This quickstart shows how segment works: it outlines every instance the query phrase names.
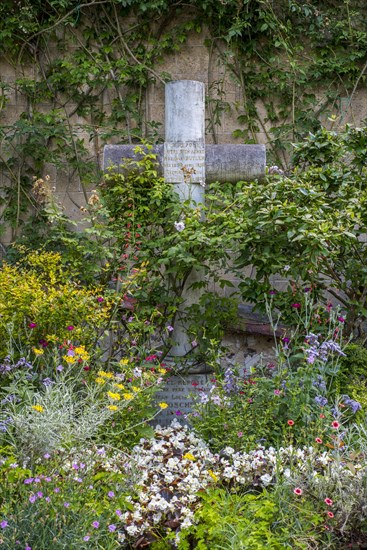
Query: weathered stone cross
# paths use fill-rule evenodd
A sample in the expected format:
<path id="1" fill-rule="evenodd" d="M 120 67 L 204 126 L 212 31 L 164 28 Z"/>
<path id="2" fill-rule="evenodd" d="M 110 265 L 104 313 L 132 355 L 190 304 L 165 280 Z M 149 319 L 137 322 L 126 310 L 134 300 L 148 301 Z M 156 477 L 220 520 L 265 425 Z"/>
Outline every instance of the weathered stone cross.
<path id="1" fill-rule="evenodd" d="M 167 82 L 165 90 L 165 144 L 154 146 L 153 151 L 157 156 L 160 171 L 166 182 L 173 184 L 182 202 L 189 200 L 193 203 L 199 204 L 204 202 L 204 182 L 227 182 L 250 181 L 261 177 L 265 174 L 266 154 L 264 145 L 247 145 L 237 144 L 215 145 L 205 145 L 205 85 L 201 82 L 189 80 Z M 134 158 L 135 145 L 105 145 L 102 169 L 106 170 L 112 166 L 118 172 L 123 158 Z M 172 355 L 183 356 L 190 350 L 191 346 L 182 326 L 175 326 L 174 336 L 176 343 Z M 198 300 L 198 292 L 189 289 L 192 283 L 200 278 L 200 273 L 193 273 L 186 283 L 185 296 L 185 307 Z"/>

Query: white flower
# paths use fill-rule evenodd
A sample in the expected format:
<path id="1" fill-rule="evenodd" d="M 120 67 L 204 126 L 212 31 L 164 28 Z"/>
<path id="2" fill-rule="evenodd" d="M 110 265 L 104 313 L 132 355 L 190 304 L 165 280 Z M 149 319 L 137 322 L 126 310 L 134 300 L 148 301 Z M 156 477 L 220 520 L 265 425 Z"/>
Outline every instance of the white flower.
<path id="1" fill-rule="evenodd" d="M 272 476 L 268 474 L 265 474 L 260 477 L 261 480 L 265 486 L 269 485 L 272 480 Z"/>
<path id="2" fill-rule="evenodd" d="M 174 225 L 177 231 L 181 232 L 182 231 L 185 229 L 185 225 L 184 222 L 174 222 Z"/>

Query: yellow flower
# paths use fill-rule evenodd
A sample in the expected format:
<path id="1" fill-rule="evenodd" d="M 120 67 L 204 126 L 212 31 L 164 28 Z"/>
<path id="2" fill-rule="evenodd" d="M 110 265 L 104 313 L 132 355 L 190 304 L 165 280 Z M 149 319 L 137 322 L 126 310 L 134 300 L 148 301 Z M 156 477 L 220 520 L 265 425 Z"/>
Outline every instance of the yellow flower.
<path id="1" fill-rule="evenodd" d="M 164 409 L 168 408 L 168 404 L 164 402 L 160 402 L 162 403 L 159 403 L 159 407 L 162 409 Z"/>
<path id="2" fill-rule="evenodd" d="M 133 397 L 133 394 L 129 393 L 124 393 L 123 396 L 125 400 L 129 400 L 133 399 L 134 395 Z"/>
<path id="3" fill-rule="evenodd" d="M 102 377 L 110 379 L 114 377 L 114 376 L 111 372 L 107 372 L 100 370 L 99 372 L 98 370 L 98 375 Z"/>
<path id="4" fill-rule="evenodd" d="M 44 354 L 44 350 L 43 349 L 33 348 L 33 351 L 37 356 L 42 355 Z"/>
<path id="5" fill-rule="evenodd" d="M 107 406 L 108 409 L 112 411 L 117 411 L 118 409 L 119 408 L 115 405 L 111 405 Z"/>
<path id="6" fill-rule="evenodd" d="M 140 390 L 140 388 L 135 386 L 132 386 L 133 391 L 135 392 L 139 392 Z"/>
<path id="7" fill-rule="evenodd" d="M 188 459 L 186 460 L 194 461 L 196 460 L 193 454 L 191 453 L 185 453 L 187 454 L 183 455 L 183 459 Z"/>
<path id="8" fill-rule="evenodd" d="M 126 359 L 121 359 L 119 362 L 120 365 L 124 366 L 128 365 L 129 361 L 129 360 L 125 358 Z"/>
<path id="9" fill-rule="evenodd" d="M 111 399 L 116 400 L 120 400 L 121 398 L 121 397 L 118 393 L 114 393 L 110 391 L 108 391 L 107 394 Z"/>
<path id="10" fill-rule="evenodd" d="M 44 412 L 44 407 L 38 404 L 34 405 L 33 404 L 32 409 L 34 409 L 36 411 L 41 413 Z"/>
<path id="11" fill-rule="evenodd" d="M 76 357 L 67 355 L 66 355 L 64 356 L 63 357 L 63 358 L 66 362 L 71 364 L 75 362 L 76 361 Z"/>
<path id="12" fill-rule="evenodd" d="M 122 384 L 118 383 L 114 383 L 113 386 L 119 389 L 121 389 L 121 390 L 125 388 L 126 387 Z"/>
<path id="13" fill-rule="evenodd" d="M 212 470 L 208 470 L 208 473 L 211 478 L 216 482 L 218 481 L 218 477 L 214 473 Z"/>
<path id="14" fill-rule="evenodd" d="M 96 383 L 102 385 L 106 383 L 106 382 L 107 381 L 102 378 L 101 377 L 97 377 L 95 380 Z"/>
<path id="15" fill-rule="evenodd" d="M 163 368 L 159 368 L 158 371 L 159 373 L 164 374 L 167 372 L 166 369 Z"/>

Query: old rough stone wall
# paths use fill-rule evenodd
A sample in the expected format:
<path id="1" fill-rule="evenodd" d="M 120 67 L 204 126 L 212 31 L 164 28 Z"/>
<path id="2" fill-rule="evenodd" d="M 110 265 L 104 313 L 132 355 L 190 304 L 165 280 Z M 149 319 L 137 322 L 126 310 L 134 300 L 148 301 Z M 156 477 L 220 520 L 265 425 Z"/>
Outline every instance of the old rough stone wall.
<path id="1" fill-rule="evenodd" d="M 186 79 L 203 81 L 206 87 L 206 143 L 242 143 L 240 138 L 235 139 L 232 134 L 237 129 L 242 129 L 237 119 L 241 112 L 240 106 L 244 101 L 242 88 L 235 80 L 234 76 L 221 61 L 218 52 L 211 51 L 206 47 L 204 42 L 208 35 L 205 29 L 200 33 L 192 32 L 179 51 L 166 56 L 163 62 L 155 68 L 158 73 L 166 72 L 175 80 Z M 16 91 L 15 81 L 20 78 L 37 78 L 38 67 L 22 65 L 14 67 L 0 56 L 0 80 L 11 87 L 6 93 L 7 99 L 6 105 L 0 100 L 0 124 L 9 126 L 18 119 L 19 115 L 29 109 L 24 96 Z M 44 175 L 49 174 L 51 186 L 55 187 L 57 199 L 64 205 L 67 214 L 76 219 L 80 218 L 80 206 L 85 205 L 85 195 L 74 171 L 67 166 L 57 168 L 49 164 L 45 169 Z M 165 134 L 164 121 L 164 83 L 156 82 L 148 88 L 144 101 L 144 116 L 146 122 L 153 121 L 158 123 L 158 133 L 163 139 Z M 350 122 L 357 125 L 367 116 L 367 103 L 364 90 L 354 93 L 352 105 L 340 98 L 340 110 L 334 113 L 341 118 L 343 124 Z M 92 121 L 73 114 L 71 121 L 79 138 L 84 138 L 92 156 L 101 167 L 104 142 L 97 136 L 91 143 L 86 127 Z M 272 125 L 267 121 L 263 105 L 257 104 L 258 112 L 263 114 L 262 129 L 256 136 L 258 143 L 267 143 L 266 131 Z M 107 112 L 116 96 L 112 88 L 106 88 L 101 97 L 101 109 Z M 44 104 L 40 107 L 46 112 L 51 108 L 51 104 Z M 69 112 L 73 110 L 73 105 L 69 103 L 66 108 Z M 11 233 L 3 240 L 4 244 L 11 239 Z M 4 176 L 0 174 L 0 187 L 4 182 Z M 131 129 L 135 122 L 131 119 Z M 329 124 L 326 118 L 325 125 Z"/>

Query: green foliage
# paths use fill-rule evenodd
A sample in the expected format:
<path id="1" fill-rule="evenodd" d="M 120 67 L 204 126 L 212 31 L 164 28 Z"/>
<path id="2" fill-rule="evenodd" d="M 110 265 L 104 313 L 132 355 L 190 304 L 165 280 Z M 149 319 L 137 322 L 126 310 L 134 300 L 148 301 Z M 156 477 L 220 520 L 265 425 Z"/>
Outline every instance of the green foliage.
<path id="1" fill-rule="evenodd" d="M 366 130 L 349 128 L 345 132 L 337 134 L 323 130 L 311 136 L 295 150 L 296 167 L 287 175 L 273 174 L 258 183 L 238 183 L 235 187 L 215 185 L 211 187 L 208 199 L 216 211 L 208 222 L 210 235 L 211 223 L 226 229 L 222 233 L 222 246 L 234 252 L 236 273 L 241 282 L 239 286 L 244 300 L 255 303 L 258 308 L 265 310 L 264 296 L 272 295 L 274 308 L 281 309 L 285 323 L 294 326 L 300 316 L 305 318 L 305 294 L 310 291 L 318 299 L 327 301 L 325 291 L 337 299 L 348 312 L 346 327 L 348 333 L 358 334 L 367 311 L 366 296 L 366 245 L 364 235 L 366 224 L 366 169 L 364 163 L 366 152 Z M 274 289 L 271 280 L 280 275 L 289 279 L 290 284 L 286 292 Z M 248 269 L 253 266 L 253 277 L 244 275 L 244 268 Z"/>
<path id="2" fill-rule="evenodd" d="M 279 549 L 288 547 L 295 548 L 305 548 L 315 547 L 317 541 L 322 539 L 320 526 L 323 520 L 322 516 L 314 510 L 312 502 L 303 500 L 301 507 L 294 500 L 287 490 L 280 490 L 270 493 L 264 490 L 259 495 L 228 492 L 223 488 L 213 489 L 202 495 L 202 502 L 195 514 L 196 524 L 181 533 L 178 548 L 182 550 L 188 550 L 193 547 L 204 550 L 209 547 L 215 549 L 256 549 L 261 550 L 265 548 Z"/>

